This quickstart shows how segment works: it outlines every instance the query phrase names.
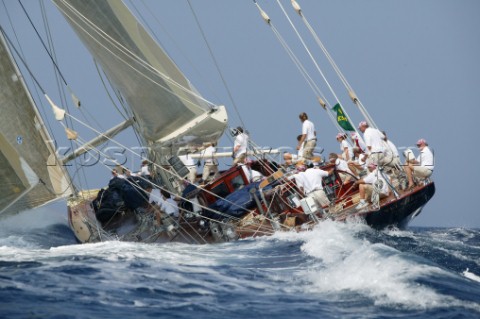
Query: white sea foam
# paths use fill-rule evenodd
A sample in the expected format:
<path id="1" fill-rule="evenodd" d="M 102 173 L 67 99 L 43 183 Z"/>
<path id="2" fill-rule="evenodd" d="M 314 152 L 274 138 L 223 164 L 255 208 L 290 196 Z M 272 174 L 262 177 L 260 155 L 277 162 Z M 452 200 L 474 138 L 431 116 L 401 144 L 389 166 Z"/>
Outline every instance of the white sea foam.
<path id="1" fill-rule="evenodd" d="M 105 304 L 116 303 L 107 292 L 139 289 L 167 289 L 174 287 L 182 294 L 191 294 L 214 306 L 215 295 L 232 292 L 248 295 L 251 290 L 262 291 L 262 295 L 285 293 L 306 293 L 333 300 L 349 300 L 354 295 L 371 300 L 375 305 L 417 309 L 425 309 L 449 306 L 461 306 L 478 310 L 478 305 L 474 305 L 437 292 L 434 287 L 419 283 L 432 277 L 468 280 L 464 277 L 480 282 L 480 277 L 467 269 L 461 277 L 414 256 L 397 250 L 383 244 L 371 242 L 368 238 L 377 237 L 375 231 L 361 223 L 338 223 L 326 221 L 319 224 L 313 231 L 277 233 L 273 236 L 215 245 L 190 245 L 174 243 L 160 245 L 112 241 L 92 244 L 68 245 L 49 248 L 40 248 L 20 235 L 0 236 L 0 257 L 3 261 L 24 262 L 39 262 L 38 268 L 53 282 L 63 283 L 70 269 L 88 269 L 85 278 L 100 285 L 91 290 Z M 393 237 L 411 237 L 417 240 L 422 240 L 416 233 L 395 230 L 386 233 Z M 74 289 L 91 288 L 76 280 L 67 284 Z M 151 300 L 135 302 L 135 307 L 153 306 Z M 21 289 L 38 289 L 33 285 Z M 430 241 L 443 241 L 441 236 Z M 11 220 L 10 230 L 16 227 Z M 22 230 L 31 226 L 19 225 Z M 284 256 L 284 247 L 289 250 Z"/>
<path id="2" fill-rule="evenodd" d="M 422 309 L 449 305 L 458 305 L 460 301 L 438 293 L 433 289 L 418 283 L 418 279 L 434 275 L 443 276 L 450 276 L 450 274 L 438 267 L 422 263 L 408 255 L 383 244 L 372 243 L 362 237 L 359 231 L 365 231 L 365 229 L 353 224 L 342 224 L 331 222 L 323 222 L 313 231 L 304 234 L 305 242 L 301 249 L 309 255 L 319 260 L 320 266 L 306 270 L 302 275 L 309 278 L 310 285 L 306 288 L 316 293 L 329 294 L 337 296 L 343 294 L 359 294 L 369 297 L 378 305 L 396 305 L 401 307 Z"/>
<path id="3" fill-rule="evenodd" d="M 468 267 L 463 273 L 463 274 L 465 277 L 475 281 L 480 282 L 480 276 L 477 275 L 469 271 Z"/>

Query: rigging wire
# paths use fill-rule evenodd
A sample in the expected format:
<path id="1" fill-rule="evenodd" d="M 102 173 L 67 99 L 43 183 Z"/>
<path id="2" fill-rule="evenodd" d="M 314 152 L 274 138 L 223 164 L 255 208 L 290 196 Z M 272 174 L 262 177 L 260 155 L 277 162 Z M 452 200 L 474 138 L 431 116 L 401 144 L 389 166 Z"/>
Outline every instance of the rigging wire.
<path id="1" fill-rule="evenodd" d="M 176 195 L 179 198 L 185 201 L 198 206 L 206 210 L 227 218 L 231 220 L 241 221 L 241 218 L 231 216 L 225 213 L 218 211 L 212 209 L 206 206 L 202 205 L 198 203 L 194 203 L 189 199 Z M 140 179 L 151 184 L 157 188 L 163 190 L 167 191 L 170 195 L 175 195 L 174 193 L 167 189 L 149 180 L 139 176 Z M 194 212 L 188 211 L 191 213 L 198 216 L 208 220 L 223 224 L 228 225 L 227 223 L 197 214 Z M 144 191 L 141 187 L 127 180 L 128 183 L 138 191 Z M 106 157 L 108 157 L 108 155 L 97 149 L 98 150 L 94 150 Z M 108 165 L 102 162 L 103 166 L 105 167 L 110 171 L 112 170 Z M 87 142 L 79 138 L 79 144 Z M 241 208 L 239 205 L 232 202 L 229 203 Z M 218 197 L 219 196 L 211 192 L 211 195 L 214 195 Z M 80 121 L 72 116 L 73 119 L 80 122 Z M 120 145 L 122 145 L 114 140 L 111 140 Z M 93 150 L 91 149 L 86 151 L 89 152 Z M 244 209 L 248 212 L 251 211 Z M 136 153 L 130 150 L 134 154 Z M 177 174 L 176 177 L 180 177 Z M 170 172 L 170 174 L 175 175 Z M 203 190 L 207 192 L 209 191 Z"/>
<path id="2" fill-rule="evenodd" d="M 74 96 L 73 91 L 69 88 L 68 84 L 56 62 L 51 53 L 48 49 L 42 37 L 35 26 L 28 13 L 23 5 L 21 0 L 18 0 L 19 3 L 28 19 L 38 38 L 42 44 L 45 50 L 49 56 L 53 64 L 64 83 L 69 90 L 72 95 L 72 97 Z M 80 102 L 79 102 L 78 98 L 74 97 L 78 102 L 78 107 Z M 67 111 L 68 109 L 68 104 L 67 106 Z"/>
<path id="3" fill-rule="evenodd" d="M 58 60 L 56 54 L 51 31 L 45 9 L 44 0 L 41 0 L 40 3 L 42 15 L 48 42 L 49 48 L 49 52 L 51 52 L 57 66 L 58 66 Z M 75 95 L 71 90 L 68 84 L 65 83 L 67 89 L 70 93 L 72 99 L 75 105 L 82 115 L 85 120 L 89 121 L 88 116 L 90 117 L 90 120 L 94 122 L 98 127 L 102 127 L 98 121 L 89 113 L 87 109 L 80 107 L 81 103 Z M 57 83 L 58 89 L 65 105 L 67 104 L 67 101 L 65 93 L 62 87 L 58 78 L 59 71 L 59 67 L 55 67 L 55 75 L 57 79 Z"/>
<path id="4" fill-rule="evenodd" d="M 100 135 L 104 135 L 98 131 L 94 128 L 83 122 L 72 115 L 66 112 L 65 115 L 71 117 L 75 121 L 91 130 Z M 115 140 L 105 136 L 109 140 L 121 147 L 125 149 L 134 155 L 141 157 L 141 155 L 132 150 Z M 182 179 L 182 177 L 177 174 L 170 171 L 170 170 L 166 169 L 160 165 L 153 163 L 154 166 L 177 178 Z M 205 192 L 215 197 L 220 199 L 220 196 L 212 192 L 205 189 L 201 189 Z M 232 205 L 241 208 L 238 204 L 225 200 Z M 201 207 L 211 211 L 213 210 L 207 207 Z M 213 211 L 216 213 L 222 215 L 223 213 L 217 211 Z M 187 198 L 179 197 L 185 200 L 190 202 Z M 170 190 L 164 189 L 170 193 L 172 193 Z M 154 185 L 160 188 L 162 188 L 158 185 Z M 97 151 L 102 152 L 98 148 Z"/>
<path id="5" fill-rule="evenodd" d="M 208 41 L 198 18 L 196 13 L 195 12 L 191 3 L 190 0 L 187 0 L 188 3 L 192 13 L 194 17 L 200 32 L 208 49 L 210 55 L 218 72 L 224 86 L 231 102 L 243 128 L 246 129 L 245 124 L 234 100 L 231 92 L 223 74 L 220 69 L 218 62 Z"/>
<path id="6" fill-rule="evenodd" d="M 73 99 L 79 101 L 75 96 L 72 91 L 69 87 L 55 60 L 50 51 L 47 47 L 43 39 L 23 4 L 21 0 L 18 0 L 18 2 L 38 37 L 53 64 L 56 71 L 55 74 L 57 77 L 57 73 L 60 76 L 66 86 L 69 90 L 71 94 Z M 58 85 L 60 95 L 63 100 L 67 110 L 69 110 L 68 105 L 66 102 L 65 96 L 63 90 L 62 91 L 59 84 L 57 80 L 57 87 Z M 44 95 L 47 95 L 44 89 L 40 87 L 40 85 L 37 79 L 34 80 L 40 88 Z M 50 36 L 48 25 L 46 22 L 45 26 L 47 29 L 47 38 L 49 34 Z M 32 73 L 28 67 L 26 67 L 32 77 L 34 77 Z M 70 119 L 70 124 L 69 126 L 73 128 L 73 123 Z M 85 173 L 84 175 L 85 182 L 87 182 Z M 71 147 L 73 148 L 73 144 L 70 140 Z M 22 59 L 25 66 L 26 66 L 26 62 Z M 44 22 L 46 18 L 43 14 Z M 43 2 L 39 5 L 42 7 Z M 75 164 L 78 168 L 76 161 Z M 41 13 L 44 13 L 43 9 Z M 18 53 L 15 48 L 16 53 Z"/>
<path id="7" fill-rule="evenodd" d="M 315 41 L 322 51 L 342 82 L 347 90 L 353 103 L 357 105 L 367 121 L 369 122 L 372 127 L 378 128 L 373 120 L 373 119 L 356 95 L 352 87 L 349 83 L 332 57 L 320 39 L 317 34 L 308 21 L 300 7 L 296 1 L 292 0 L 292 4 L 295 10 L 299 15 L 307 28 L 311 34 Z"/>
<path id="8" fill-rule="evenodd" d="M 45 46 L 46 51 L 50 53 L 51 53 L 50 57 L 54 62 L 54 66 L 57 62 L 57 59 L 55 51 L 53 45 L 52 38 L 48 22 L 48 19 L 47 19 L 43 0 L 39 1 L 40 10 L 42 15 L 44 30 L 47 38 L 48 48 L 48 50 Z M 62 101 L 62 105 L 66 105 L 67 101 L 66 100 L 64 89 L 63 91 L 61 81 L 59 78 L 59 75 L 58 68 L 54 68 L 54 73 L 56 81 L 58 93 Z"/>
<path id="9" fill-rule="evenodd" d="M 94 64 L 101 82 L 108 97 L 112 104 L 120 115 L 124 120 L 128 120 L 130 118 L 134 118 L 134 117 L 133 113 L 128 111 L 128 109 L 121 98 L 117 95 L 116 97 L 123 109 L 123 113 L 115 102 L 111 94 L 111 93 L 106 84 L 104 77 L 106 78 L 109 84 L 111 89 L 115 92 L 111 83 L 109 80 L 107 75 L 103 71 L 103 76 L 97 62 L 94 58 Z M 141 140 L 141 139 L 137 130 L 132 130 L 139 145 L 144 145 L 144 144 Z"/>
<path id="10" fill-rule="evenodd" d="M 55 59 L 51 56 L 53 62 L 55 63 L 54 60 Z M 50 45 L 51 38 L 49 38 L 49 43 Z M 62 74 L 60 73 L 59 73 L 60 75 Z M 38 82 L 37 83 L 39 86 Z M 59 70 L 58 72 L 60 72 Z M 203 32 L 202 33 L 203 35 Z M 48 53 L 48 50 L 47 51 Z M 62 77 L 63 79 L 63 76 Z M 243 122 L 242 123 L 243 125 Z"/>
<path id="11" fill-rule="evenodd" d="M 43 45 L 53 64 L 54 68 L 54 74 L 56 79 L 57 87 L 58 92 L 63 106 L 64 104 L 69 111 L 66 95 L 61 82 L 60 78 L 62 79 L 65 86 L 69 92 L 71 97 L 75 104 L 79 108 L 80 106 L 80 101 L 75 95 L 67 83 L 65 78 L 61 72 L 59 67 L 54 45 L 53 43 L 53 39 L 43 0 L 39 1 L 40 10 L 42 15 L 43 23 L 45 29 L 45 33 L 47 38 L 48 48 L 46 46 L 43 40 L 33 24 L 33 22 L 28 15 L 20 0 L 18 1 L 21 5 L 30 22 L 34 28 L 38 37 Z M 75 160 L 74 164 L 77 171 L 81 171 L 83 179 L 83 183 L 79 179 L 80 187 L 84 182 L 85 188 L 89 188 L 88 184 L 88 180 L 84 170 L 81 170 L 80 169 L 79 165 Z M 68 126 L 74 129 L 73 121 L 72 123 L 71 119 Z M 73 145 L 72 141 L 69 141 L 71 149 L 73 149 Z M 83 116 L 82 108 L 80 110 Z"/>
<path id="12" fill-rule="evenodd" d="M 125 179 L 137 192 L 143 196 L 144 192 L 143 188 L 142 188 L 138 185 L 127 179 Z M 107 158 L 108 156 L 107 154 L 100 151 L 101 150 L 96 149 L 95 152 L 101 154 Z M 164 189 L 159 186 L 147 180 L 142 177 L 140 177 L 142 180 L 147 181 L 160 189 Z M 103 162 L 102 161 L 103 166 L 109 170 L 110 172 L 111 170 L 111 169 L 108 165 Z M 85 143 L 86 141 L 80 138 L 77 140 L 81 143 Z M 90 149 L 86 151 L 89 153 L 94 149 Z M 178 221 L 175 221 L 176 224 L 181 227 Z M 115 162 L 112 158 L 111 161 Z M 119 164 L 117 163 L 117 165 L 121 165 Z"/>
<path id="13" fill-rule="evenodd" d="M 320 68 L 317 62 L 308 48 L 308 47 L 300 34 L 288 15 L 283 6 L 279 0 L 276 1 L 279 6 L 287 19 L 290 25 L 299 39 L 302 45 L 315 66 L 315 67 L 323 79 L 332 95 L 333 95 L 337 103 L 341 104 L 339 99 L 323 72 Z"/>
<path id="14" fill-rule="evenodd" d="M 301 62 L 277 29 L 268 16 L 255 0 L 253 1 L 260 13 L 262 17 L 265 21 L 270 27 L 272 31 L 300 73 L 306 81 L 309 86 L 317 97 L 319 103 L 322 107 L 327 113 L 329 117 L 332 122 L 340 132 L 344 131 L 333 116 L 329 106 L 330 104 L 324 95 Z"/>
<path id="15" fill-rule="evenodd" d="M 329 90 L 334 97 L 336 101 L 340 106 L 347 117 L 348 118 L 352 118 L 348 114 L 344 107 L 342 107 L 342 104 L 339 99 L 333 88 L 330 84 L 321 68 L 319 66 L 316 60 L 305 42 L 303 38 L 293 23 L 285 9 L 281 3 L 280 0 L 276 0 L 276 1 L 289 23 L 292 28 L 300 41 L 303 47 L 306 51 L 309 57 L 315 66 L 316 69 L 319 73 L 323 79 Z M 341 127 L 341 131 L 346 135 L 346 130 Z M 354 125 L 353 127 L 358 136 L 359 134 L 357 130 Z M 300 8 L 298 9 L 298 13 L 302 16 Z M 338 121 L 335 121 L 337 124 L 339 127 Z"/>
<path id="16" fill-rule="evenodd" d="M 272 30 L 279 41 L 304 79 L 317 97 L 319 103 L 327 113 L 327 114 L 331 120 L 340 132 L 344 130 L 342 129 L 334 117 L 332 112 L 329 106 L 330 104 L 327 99 L 317 85 L 306 69 L 290 47 L 285 40 L 274 26 L 272 24 Z"/>
<path id="17" fill-rule="evenodd" d="M 80 102 L 68 85 L 60 70 L 56 61 L 55 53 L 49 25 L 43 0 L 40 3 L 40 11 L 41 11 L 49 48 L 48 48 L 39 33 L 22 2 L 18 1 L 30 23 L 35 31 L 45 50 L 49 56 L 54 66 L 54 72 L 60 97 L 68 110 L 68 104 L 66 100 L 64 92 L 61 87 L 59 76 L 63 81 L 70 93 L 76 105 L 80 106 Z M 34 87 L 38 97 L 37 87 L 46 95 L 45 90 L 41 86 L 28 67 L 23 56 L 23 51 L 21 57 L 19 52 L 14 47 L 14 49 L 24 65 L 37 86 Z M 43 107 L 42 99 L 39 99 L 44 118 L 49 119 L 45 115 L 45 111 Z M 51 135 L 53 131 L 50 125 L 49 121 L 47 121 L 48 129 Z M 10 23 L 18 43 L 18 38 L 11 22 Z M 87 183 L 86 175 L 83 173 L 84 182 Z M 79 169 L 76 162 L 75 162 L 77 173 Z M 13 45 L 9 38 L 8 40 L 13 48 Z M 70 126 L 73 127 L 73 124 L 70 120 Z M 8 13 L 6 9 L 9 20 L 11 20 Z M 70 142 L 71 148 L 74 145 Z"/>
<path id="18" fill-rule="evenodd" d="M 110 91 L 107 87 L 106 84 L 99 67 L 97 62 L 94 58 L 93 61 L 98 75 L 103 87 L 104 87 L 104 91 L 106 92 L 108 97 L 112 104 L 120 115 L 124 120 L 128 120 L 129 117 L 120 110 L 114 100 L 111 94 L 110 95 Z M 126 111 L 125 107 L 124 109 L 124 113 Z"/>
<path id="19" fill-rule="evenodd" d="M 126 120 L 130 119 L 134 119 L 132 126 L 136 124 L 135 117 L 132 111 L 128 109 L 122 97 L 118 91 L 114 89 L 114 88 L 106 73 L 104 71 L 102 72 L 95 58 L 93 61 L 100 79 L 104 88 L 104 90 L 107 94 L 112 104 L 120 115 Z M 141 137 L 137 129 L 132 129 L 134 135 L 139 145 L 145 145 L 146 143 Z M 123 110 L 123 113 L 115 102 L 112 96 L 110 91 L 107 87 L 105 80 L 105 78 L 108 82 L 111 90 L 112 90 L 120 104 Z"/>
<path id="20" fill-rule="evenodd" d="M 38 86 L 44 94 L 46 94 L 45 90 L 43 88 L 33 75 L 29 68 L 27 66 L 27 68 L 29 72 L 36 82 Z"/>

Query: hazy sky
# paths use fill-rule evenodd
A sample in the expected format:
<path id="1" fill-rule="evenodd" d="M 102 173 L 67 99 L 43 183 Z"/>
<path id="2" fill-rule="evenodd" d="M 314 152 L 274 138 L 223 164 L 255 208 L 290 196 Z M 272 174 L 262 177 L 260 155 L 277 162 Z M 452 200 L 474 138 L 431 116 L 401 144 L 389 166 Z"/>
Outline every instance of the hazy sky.
<path id="1" fill-rule="evenodd" d="M 342 0 L 298 0 L 305 15 L 380 128 L 386 131 L 397 147 L 413 146 L 420 137 L 426 138 L 436 155 L 434 178 L 438 191 L 412 225 L 417 226 L 480 227 L 480 212 L 474 199 L 476 183 L 480 176 L 480 170 L 476 164 L 479 154 L 474 133 L 479 116 L 480 56 L 480 0 L 372 0 L 368 1 Z M 325 153 L 340 150 L 335 138 L 336 129 L 316 101 L 316 97 L 285 52 L 271 30 L 261 18 L 252 0 L 190 0 L 243 121 L 255 142 L 260 146 L 294 147 L 301 125 L 298 119 L 299 112 L 307 112 L 316 126 L 319 144 L 326 149 Z M 231 126 L 240 125 L 240 121 L 199 31 L 187 1 L 175 0 L 133 1 L 154 31 L 167 51 L 205 98 L 217 104 L 225 104 L 229 113 Z M 92 113 L 106 130 L 120 121 L 104 91 L 91 58 L 51 2 L 44 2 L 59 64 L 70 86 L 81 99 L 86 113 Z M 16 1 L 2 1 L 0 12 L 0 24 L 14 37 L 7 14 L 10 16 L 31 68 L 49 94 L 61 104 L 46 55 L 21 9 Z M 303 63 L 331 104 L 335 102 L 279 7 L 276 0 L 257 1 L 269 15 L 273 23 Z M 289 0 L 282 3 L 310 48 L 355 126 L 362 118 L 304 26 L 291 8 Z M 109 178 L 108 171 L 98 164 L 94 175 L 89 176 L 88 187 L 101 187 Z M 23 0 L 24 4 L 44 37 L 45 33 L 41 21 L 39 2 Z M 231 147 L 231 139 L 223 137 L 219 145 Z M 124 133 L 127 145 L 135 147 L 135 140 Z M 51 126 L 59 126 L 51 120 Z"/>

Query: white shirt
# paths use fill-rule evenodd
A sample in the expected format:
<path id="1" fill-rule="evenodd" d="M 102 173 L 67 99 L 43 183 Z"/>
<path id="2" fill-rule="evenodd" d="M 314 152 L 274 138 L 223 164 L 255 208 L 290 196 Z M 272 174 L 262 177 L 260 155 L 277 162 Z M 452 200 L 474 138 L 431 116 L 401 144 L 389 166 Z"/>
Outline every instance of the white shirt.
<path id="1" fill-rule="evenodd" d="M 211 146 L 208 146 L 203 152 L 202 157 L 204 158 L 205 164 L 213 164 L 218 165 L 218 163 L 216 159 L 214 157 L 214 153 L 215 155 L 216 151 L 215 147 Z"/>
<path id="2" fill-rule="evenodd" d="M 259 172 L 255 170 L 251 169 L 251 177 L 250 182 L 256 182 L 260 181 L 264 178 L 263 174 L 262 174 Z"/>
<path id="3" fill-rule="evenodd" d="M 389 140 L 386 141 L 387 146 L 386 151 L 392 153 L 394 157 L 399 157 L 399 153 L 395 145 Z"/>
<path id="4" fill-rule="evenodd" d="M 178 156 L 182 162 L 187 168 L 190 167 L 194 167 L 196 166 L 195 162 L 193 158 L 187 154 L 188 155 L 182 155 Z"/>
<path id="5" fill-rule="evenodd" d="M 162 211 L 169 215 L 174 217 L 178 217 L 179 216 L 179 212 L 178 205 L 175 200 L 170 197 L 168 198 L 163 200 L 161 205 L 160 207 Z"/>
<path id="6" fill-rule="evenodd" d="M 248 135 L 247 135 L 244 133 L 239 133 L 235 138 L 234 144 L 234 148 L 238 146 L 240 146 L 236 152 L 235 155 L 235 157 L 237 157 L 244 153 L 246 153 L 248 145 Z"/>
<path id="7" fill-rule="evenodd" d="M 311 121 L 307 120 L 305 120 L 302 125 L 302 135 L 306 135 L 305 141 L 308 141 L 316 138 L 315 134 L 315 130 L 314 125 Z"/>
<path id="8" fill-rule="evenodd" d="M 360 166 L 361 164 L 363 168 L 365 168 L 366 160 L 366 156 L 367 158 L 366 154 L 362 153 L 363 154 L 359 154 L 357 161 L 357 162 Z"/>
<path id="9" fill-rule="evenodd" d="M 295 182 L 300 189 L 301 187 L 304 191 L 309 188 L 311 187 L 308 185 L 308 182 L 305 175 L 305 172 L 300 172 L 293 175 L 294 179 L 295 177 Z"/>
<path id="10" fill-rule="evenodd" d="M 348 149 L 349 159 L 352 159 L 353 157 L 353 149 L 349 142 L 345 139 L 343 139 L 340 145 L 340 148 L 343 154 L 345 152 L 345 148 L 347 148 Z"/>
<path id="11" fill-rule="evenodd" d="M 240 164 L 241 167 L 248 181 L 251 181 L 252 177 L 252 171 L 250 167 L 248 165 L 244 164 Z"/>
<path id="12" fill-rule="evenodd" d="M 140 175 L 143 176 L 149 176 L 150 174 L 149 170 L 148 165 L 145 165 L 141 167 Z"/>
<path id="13" fill-rule="evenodd" d="M 255 170 L 251 169 L 251 167 L 245 164 L 241 164 L 242 170 L 244 171 L 245 175 L 249 181 L 249 182 L 260 181 L 265 176 L 259 172 Z"/>
<path id="14" fill-rule="evenodd" d="M 303 177 L 307 180 L 306 187 L 304 187 L 305 193 L 307 194 L 313 191 L 323 189 L 322 180 L 322 178 L 328 176 L 328 172 L 325 171 L 317 168 L 308 168 L 304 173 Z"/>
<path id="15" fill-rule="evenodd" d="M 353 174 L 349 168 L 348 165 L 348 163 L 344 160 L 337 158 L 335 161 L 336 169 L 347 172 L 353 175 Z"/>
<path id="16" fill-rule="evenodd" d="M 368 153 L 373 152 L 371 153 L 384 152 L 384 136 L 379 130 L 369 127 L 365 129 L 364 135 L 365 143 L 367 147 L 371 147 L 371 150 L 366 150 Z"/>
<path id="17" fill-rule="evenodd" d="M 351 135 L 355 143 L 356 148 L 357 146 L 364 150 L 366 149 L 366 146 L 362 138 L 355 132 Z"/>
<path id="18" fill-rule="evenodd" d="M 151 203 L 155 202 L 160 206 L 163 201 L 163 197 L 161 194 L 159 189 L 155 188 L 150 192 L 149 197 L 149 203 Z"/>
<path id="19" fill-rule="evenodd" d="M 429 148 L 428 146 L 425 146 L 416 160 L 420 163 L 420 166 L 424 166 L 424 167 L 428 168 L 433 171 L 434 167 L 434 158 L 433 154 Z"/>
<path id="20" fill-rule="evenodd" d="M 367 184 L 371 184 L 373 185 L 377 180 L 378 179 L 383 181 L 382 190 L 381 188 L 381 193 L 387 195 L 389 194 L 389 189 L 387 183 L 383 177 L 379 172 L 377 175 L 377 170 L 375 169 L 362 179 Z"/>

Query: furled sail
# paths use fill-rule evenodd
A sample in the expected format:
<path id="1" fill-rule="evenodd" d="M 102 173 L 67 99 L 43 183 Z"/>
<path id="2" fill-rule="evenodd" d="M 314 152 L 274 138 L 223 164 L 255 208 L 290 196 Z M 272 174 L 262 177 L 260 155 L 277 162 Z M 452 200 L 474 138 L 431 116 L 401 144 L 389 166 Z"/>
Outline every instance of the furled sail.
<path id="1" fill-rule="evenodd" d="M 43 122 L 24 82 L 3 35 L 0 32 L 0 109 L 2 114 L 0 121 L 0 215 L 14 213 L 22 210 L 39 206 L 56 198 L 70 195 L 72 191 L 67 171 L 56 159 L 55 151 L 50 137 L 44 126 Z"/>
<path id="2" fill-rule="evenodd" d="M 52 0 L 63 14 L 94 57 L 100 64 L 115 87 L 119 90 L 131 109 L 137 123 L 135 127 L 150 145 L 175 149 L 184 146 L 200 145 L 204 142 L 218 140 L 227 125 L 227 115 L 224 106 L 215 106 L 202 98 L 164 51 L 147 32 L 121 0 Z"/>

